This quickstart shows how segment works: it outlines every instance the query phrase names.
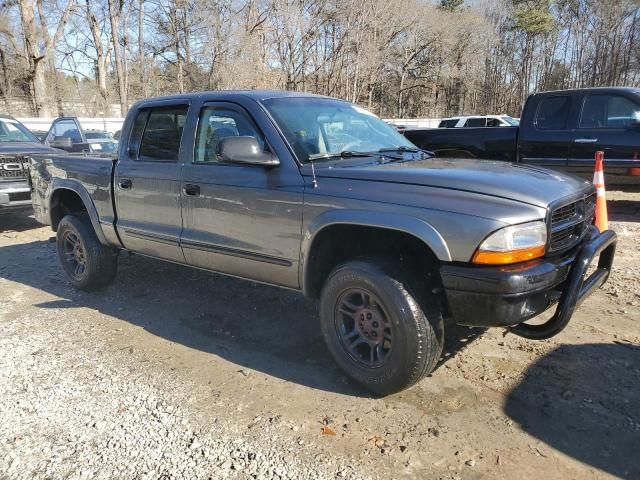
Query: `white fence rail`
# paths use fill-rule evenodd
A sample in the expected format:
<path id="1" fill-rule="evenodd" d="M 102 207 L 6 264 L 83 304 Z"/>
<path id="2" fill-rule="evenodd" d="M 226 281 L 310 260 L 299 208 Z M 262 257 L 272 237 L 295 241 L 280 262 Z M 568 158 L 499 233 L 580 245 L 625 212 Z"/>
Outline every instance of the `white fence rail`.
<path id="1" fill-rule="evenodd" d="M 383 119 L 387 122 L 396 125 L 409 127 L 420 128 L 437 128 L 441 120 L 440 118 L 420 118 L 418 119 Z"/>

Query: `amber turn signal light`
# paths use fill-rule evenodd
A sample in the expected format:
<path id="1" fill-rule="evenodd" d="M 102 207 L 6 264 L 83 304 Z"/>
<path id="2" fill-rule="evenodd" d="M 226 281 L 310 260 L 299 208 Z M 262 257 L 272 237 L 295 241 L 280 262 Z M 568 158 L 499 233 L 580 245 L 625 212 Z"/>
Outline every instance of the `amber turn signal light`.
<path id="1" fill-rule="evenodd" d="M 544 256 L 545 252 L 545 245 L 509 251 L 491 251 L 477 250 L 473 258 L 473 263 L 487 265 L 498 265 L 511 264 L 530 260 Z"/>

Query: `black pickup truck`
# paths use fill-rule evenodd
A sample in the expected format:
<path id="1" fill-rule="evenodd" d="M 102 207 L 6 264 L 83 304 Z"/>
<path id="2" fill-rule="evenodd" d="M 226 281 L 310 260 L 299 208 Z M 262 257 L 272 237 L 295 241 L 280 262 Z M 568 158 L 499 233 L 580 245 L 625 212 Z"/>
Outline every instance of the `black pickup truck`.
<path id="1" fill-rule="evenodd" d="M 565 328 L 578 304 L 608 279 L 617 239 L 614 231 L 599 232 L 593 225 L 595 190 L 591 183 L 567 174 L 500 162 L 434 159 L 370 112 L 342 100 L 295 93 L 253 91 L 249 92 L 210 92 L 144 100 L 132 107 L 125 122 L 117 156 L 34 155 L 30 162 L 35 217 L 56 230 L 59 261 L 72 284 L 81 289 L 103 288 L 114 280 L 120 250 L 300 291 L 320 301 L 320 326 L 330 352 L 348 375 L 380 395 L 410 386 L 434 369 L 442 351 L 444 320 L 467 325 L 508 327 L 514 334 L 533 339 L 549 338 Z M 557 304 L 551 320 L 533 325 L 525 322 Z M 591 260 L 598 266 L 587 276 Z"/>
<path id="2" fill-rule="evenodd" d="M 413 143 L 421 148 L 432 151 L 439 157 L 474 158 L 499 160 L 538 165 L 572 172 L 586 178 L 593 175 L 594 155 L 597 150 L 605 151 L 605 168 L 608 183 L 640 185 L 640 88 L 612 87 L 543 92 L 531 95 L 524 106 L 519 127 L 412 129 L 404 131 L 405 136 Z"/>

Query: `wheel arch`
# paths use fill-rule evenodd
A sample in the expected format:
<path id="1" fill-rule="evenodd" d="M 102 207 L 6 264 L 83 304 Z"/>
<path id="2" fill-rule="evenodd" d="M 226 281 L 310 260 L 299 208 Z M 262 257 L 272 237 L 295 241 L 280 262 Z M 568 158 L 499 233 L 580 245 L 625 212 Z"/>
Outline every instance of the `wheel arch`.
<path id="1" fill-rule="evenodd" d="M 52 187 L 49 204 L 50 220 L 52 229 L 56 232 L 59 223 L 66 214 L 73 213 L 86 212 L 90 219 L 92 226 L 101 244 L 108 245 L 107 241 L 99 221 L 99 217 L 94 204 L 87 190 L 78 182 L 65 179 L 59 179 L 55 178 Z"/>
<path id="2" fill-rule="evenodd" d="M 315 219 L 309 224 L 303 233 L 301 253 L 300 281 L 304 295 L 316 299 L 326 277 L 333 267 L 341 261 L 359 254 L 365 255 L 370 252 L 366 247 L 362 253 L 358 248 L 348 252 L 342 252 L 335 259 L 331 252 L 327 254 L 323 250 L 331 249 L 332 245 L 327 246 L 327 242 L 334 242 L 338 238 L 354 240 L 350 236 L 365 233 L 368 238 L 374 238 L 378 245 L 392 242 L 390 251 L 396 248 L 398 252 L 408 242 L 414 249 L 420 249 L 426 257 L 439 262 L 451 261 L 451 255 L 445 240 L 433 226 L 423 220 L 413 217 L 396 214 L 344 209 L 326 212 Z"/>

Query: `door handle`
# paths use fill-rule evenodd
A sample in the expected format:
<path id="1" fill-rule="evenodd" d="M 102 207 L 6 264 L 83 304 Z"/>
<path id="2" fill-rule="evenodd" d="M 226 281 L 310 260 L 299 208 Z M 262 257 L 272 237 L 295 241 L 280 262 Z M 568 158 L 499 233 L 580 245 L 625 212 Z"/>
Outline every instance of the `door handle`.
<path id="1" fill-rule="evenodd" d="M 195 184 L 185 184 L 184 187 L 184 192 L 186 195 L 195 196 L 199 196 L 200 194 L 200 186 Z"/>
<path id="2" fill-rule="evenodd" d="M 132 181 L 129 179 L 119 179 L 118 184 L 118 186 L 122 189 L 130 189 L 132 186 Z"/>
<path id="3" fill-rule="evenodd" d="M 596 138 L 579 138 L 574 140 L 574 143 L 595 143 L 599 140 Z"/>

